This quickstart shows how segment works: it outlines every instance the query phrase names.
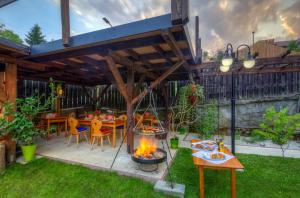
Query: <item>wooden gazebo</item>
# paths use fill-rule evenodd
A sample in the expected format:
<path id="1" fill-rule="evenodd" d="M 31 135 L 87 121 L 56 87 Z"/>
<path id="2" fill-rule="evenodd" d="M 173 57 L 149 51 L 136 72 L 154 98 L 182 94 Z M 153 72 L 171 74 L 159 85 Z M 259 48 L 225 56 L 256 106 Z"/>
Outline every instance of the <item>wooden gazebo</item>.
<path id="1" fill-rule="evenodd" d="M 61 0 L 62 26 L 62 39 L 30 47 L 19 45 L 5 39 L 0 39 L 0 62 L 8 64 L 2 67 L 5 75 L 5 85 L 1 92 L 8 96 L 10 101 L 14 101 L 16 97 L 16 79 L 25 79 L 45 81 L 51 78 L 71 84 L 76 84 L 88 86 L 92 86 L 104 84 L 115 84 L 127 103 L 128 127 L 128 152 L 132 151 L 133 140 L 132 127 L 133 107 L 139 99 L 146 95 L 150 88 L 148 88 L 135 95 L 136 89 L 140 89 L 141 84 L 146 81 L 150 83 L 150 87 L 153 89 L 163 82 L 170 80 L 188 79 L 190 69 L 190 65 L 196 64 L 200 58 L 200 41 L 198 29 L 198 20 L 196 20 L 195 28 L 197 37 L 195 41 L 197 50 L 193 51 L 192 44 L 187 26 L 188 21 L 188 1 L 172 1 L 172 13 L 101 30 L 80 35 L 70 37 L 69 6 L 69 1 Z"/>
<path id="2" fill-rule="evenodd" d="M 171 0 L 171 13 L 106 29 L 70 37 L 69 6 L 68 0 L 61 0 L 62 24 L 62 39 L 30 47 L 14 43 L 5 39 L 0 38 L 0 102 L 8 101 L 15 102 L 16 94 L 17 79 L 24 79 L 46 81 L 51 77 L 67 83 L 88 86 L 115 84 L 127 103 L 128 129 L 128 152 L 132 152 L 133 147 L 133 108 L 137 101 L 147 94 L 149 88 L 137 93 L 143 82 L 148 82 L 153 90 L 161 83 L 163 91 L 165 81 L 190 79 L 199 74 L 214 75 L 227 75 L 219 73 L 219 63 L 201 63 L 201 50 L 199 34 L 199 22 L 196 16 L 196 23 L 192 24 L 194 39 L 190 39 L 191 35 L 191 28 L 188 28 L 189 18 L 188 0 Z M 285 57 L 287 58 L 260 59 L 254 70 L 248 71 L 238 67 L 238 72 L 253 72 L 257 73 L 265 72 L 299 71 L 300 57 Z"/>

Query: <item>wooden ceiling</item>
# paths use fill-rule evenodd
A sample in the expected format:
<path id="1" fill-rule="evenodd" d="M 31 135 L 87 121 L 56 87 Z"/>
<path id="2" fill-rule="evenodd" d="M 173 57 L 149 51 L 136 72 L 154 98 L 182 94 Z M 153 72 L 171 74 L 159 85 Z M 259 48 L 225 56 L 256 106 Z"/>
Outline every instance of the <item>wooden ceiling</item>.
<path id="1" fill-rule="evenodd" d="M 123 77 L 126 75 L 126 67 L 133 65 L 134 69 L 137 74 L 136 80 L 137 82 L 140 76 L 145 75 L 148 81 L 158 78 L 164 71 L 184 58 L 187 64 L 194 64 L 194 58 L 187 37 L 185 29 L 181 26 L 172 26 L 172 27 L 157 30 L 136 35 L 132 35 L 107 42 L 95 43 L 84 46 L 65 48 L 61 50 L 51 51 L 42 51 L 42 53 L 37 52 L 26 58 L 26 60 L 45 65 L 43 70 L 41 71 L 40 67 L 32 68 L 18 67 L 18 75 L 20 79 L 48 80 L 51 77 L 55 79 L 64 81 L 68 83 L 77 84 L 82 84 L 90 86 L 112 83 L 113 79 L 112 75 L 107 66 L 106 56 L 112 56 Z M 187 79 L 188 75 L 187 68 L 180 68 L 166 79 L 171 80 Z"/>

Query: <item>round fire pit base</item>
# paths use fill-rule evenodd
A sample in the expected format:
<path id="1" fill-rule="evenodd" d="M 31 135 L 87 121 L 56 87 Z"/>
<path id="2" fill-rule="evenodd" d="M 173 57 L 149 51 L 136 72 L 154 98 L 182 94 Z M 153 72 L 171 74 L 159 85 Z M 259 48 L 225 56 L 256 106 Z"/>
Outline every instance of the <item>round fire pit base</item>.
<path id="1" fill-rule="evenodd" d="M 153 172 L 157 170 L 158 170 L 158 164 L 139 164 L 139 166 L 138 166 L 140 170 L 144 171 L 145 172 Z"/>

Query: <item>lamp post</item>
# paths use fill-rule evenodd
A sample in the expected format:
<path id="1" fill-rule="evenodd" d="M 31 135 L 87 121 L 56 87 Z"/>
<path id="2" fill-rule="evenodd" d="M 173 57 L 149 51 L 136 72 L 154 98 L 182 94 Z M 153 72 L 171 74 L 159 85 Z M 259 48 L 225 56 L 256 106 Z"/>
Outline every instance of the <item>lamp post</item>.
<path id="1" fill-rule="evenodd" d="M 247 69 L 248 69 L 252 68 L 255 64 L 255 59 L 252 57 L 250 48 L 247 44 L 242 44 L 238 46 L 236 52 L 237 56 L 235 58 L 235 53 L 234 53 L 232 44 L 228 43 L 230 44 L 227 44 L 225 52 L 221 62 L 222 63 L 220 67 L 221 72 L 227 72 L 231 69 L 229 68 L 232 67 L 231 74 L 231 86 L 232 84 L 231 91 L 231 149 L 233 154 L 235 154 L 235 116 L 236 94 L 235 85 L 236 77 L 236 73 L 234 73 L 234 66 L 238 66 L 239 56 L 239 48 L 244 47 L 246 47 L 248 51 L 246 58 L 243 61 L 243 66 Z"/>

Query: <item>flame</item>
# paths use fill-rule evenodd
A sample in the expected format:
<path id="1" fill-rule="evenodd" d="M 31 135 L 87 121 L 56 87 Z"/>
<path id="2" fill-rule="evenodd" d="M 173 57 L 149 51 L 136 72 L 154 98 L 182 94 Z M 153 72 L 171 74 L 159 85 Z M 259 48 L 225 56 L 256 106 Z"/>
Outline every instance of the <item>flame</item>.
<path id="1" fill-rule="evenodd" d="M 150 140 L 144 137 L 143 136 L 140 140 L 138 148 L 136 150 L 135 154 L 138 156 L 146 157 L 155 152 L 157 148 L 157 147 L 154 141 L 152 140 Z"/>

